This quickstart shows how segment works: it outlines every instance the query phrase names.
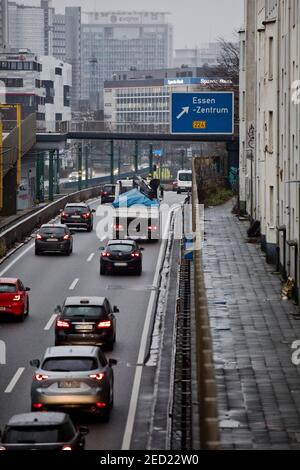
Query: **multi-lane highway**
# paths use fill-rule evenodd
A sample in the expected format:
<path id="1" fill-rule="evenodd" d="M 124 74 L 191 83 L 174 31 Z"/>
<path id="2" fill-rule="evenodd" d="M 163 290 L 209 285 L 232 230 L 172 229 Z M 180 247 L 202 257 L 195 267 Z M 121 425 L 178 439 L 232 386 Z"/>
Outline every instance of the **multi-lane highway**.
<path id="1" fill-rule="evenodd" d="M 96 216 L 94 220 L 94 229 L 93 233 L 77 232 L 74 236 L 74 250 L 72 256 L 51 255 L 38 257 L 34 256 L 34 243 L 30 242 L 18 251 L 0 266 L 0 277 L 19 277 L 25 285 L 31 288 L 30 297 L 30 314 L 23 324 L 12 322 L 0 322 L 0 339 L 5 341 L 7 349 L 7 365 L 0 365 L 0 428 L 4 425 L 13 414 L 30 411 L 30 388 L 33 370 L 29 364 L 30 359 L 41 358 L 46 348 L 54 344 L 55 307 L 63 302 L 67 296 L 86 296 L 91 295 L 108 297 L 112 305 L 117 305 L 121 311 L 117 314 L 117 341 L 113 352 L 107 356 L 117 358 L 118 364 L 115 368 L 115 404 L 108 424 L 88 417 L 81 419 L 90 428 L 90 433 L 87 437 L 87 449 L 121 450 L 127 422 L 129 406 L 133 390 L 133 385 L 137 362 L 141 346 L 141 339 L 148 307 L 152 287 L 159 265 L 162 243 L 144 245 L 143 273 L 141 277 L 123 275 L 99 276 L 99 247 L 104 244 L 97 238 L 95 228 L 100 219 Z M 173 193 L 166 193 L 165 202 L 172 204 L 182 199 Z M 100 202 L 94 200 L 90 205 L 96 209 Z"/>

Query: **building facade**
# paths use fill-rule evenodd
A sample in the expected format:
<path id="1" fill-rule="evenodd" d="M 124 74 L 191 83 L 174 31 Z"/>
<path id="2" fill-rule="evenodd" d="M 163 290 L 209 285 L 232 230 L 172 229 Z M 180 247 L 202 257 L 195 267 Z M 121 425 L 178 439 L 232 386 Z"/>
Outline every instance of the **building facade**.
<path id="1" fill-rule="evenodd" d="M 202 44 L 201 46 L 193 48 L 176 49 L 173 64 L 174 67 L 180 67 L 184 65 L 191 67 L 202 67 L 205 65 L 212 67 L 218 66 L 218 57 L 220 56 L 221 48 L 220 44 L 217 42 L 210 42 L 212 43 Z"/>
<path id="2" fill-rule="evenodd" d="M 9 30 L 8 9 L 8 0 L 0 0 L 0 48 L 2 48 L 7 47 L 9 39 Z"/>
<path id="3" fill-rule="evenodd" d="M 9 104 L 22 104 L 23 118 L 32 113 L 36 113 L 37 125 L 40 130 L 49 131 L 55 131 L 60 125 L 62 121 L 71 121 L 70 95 L 72 80 L 72 74 L 71 65 L 67 64 L 52 57 L 46 56 L 37 56 L 30 51 L 25 49 L 19 50 L 11 49 L 8 51 L 0 52 L 0 82 L 5 90 L 5 94 L 4 101 Z"/>
<path id="4" fill-rule="evenodd" d="M 108 127 L 113 130 L 124 131 L 129 130 L 134 131 L 165 132 L 169 132 L 170 124 L 170 96 L 172 92 L 183 92 L 202 91 L 210 89 L 210 85 L 218 84 L 218 89 L 230 89 L 233 84 L 214 76 L 214 79 L 206 78 L 203 69 L 194 67 L 196 68 L 175 68 L 145 71 L 132 70 L 128 72 L 115 72 L 113 79 L 104 83 L 104 119 Z"/>
<path id="5" fill-rule="evenodd" d="M 82 27 L 82 67 L 81 98 L 101 109 L 103 105 L 103 85 L 105 80 L 110 80 L 116 70 L 127 71 L 131 69 L 144 70 L 152 70 L 169 67 L 172 62 L 173 32 L 172 27 L 167 21 L 167 14 L 154 12 L 100 12 L 98 13 L 89 13 L 85 15 Z"/>
<path id="6" fill-rule="evenodd" d="M 300 123 L 299 113 L 300 99 L 300 79 L 299 75 L 300 57 L 299 39 L 300 35 L 300 0 L 247 0 L 245 4 L 245 27 L 241 32 L 240 113 L 240 209 L 260 224 L 262 247 L 265 251 L 269 262 L 278 263 L 283 273 L 292 279 L 299 290 L 299 254 L 300 184 L 299 179 L 300 157 L 299 153 Z"/>
<path id="7" fill-rule="evenodd" d="M 15 2 L 9 2 L 8 6 L 9 28 L 9 45 L 14 48 L 18 49 L 25 48 L 30 50 L 37 55 L 53 55 L 53 22 L 54 10 L 51 5 L 51 1 L 45 0 L 41 0 L 41 3 L 39 7 L 19 4 Z"/>

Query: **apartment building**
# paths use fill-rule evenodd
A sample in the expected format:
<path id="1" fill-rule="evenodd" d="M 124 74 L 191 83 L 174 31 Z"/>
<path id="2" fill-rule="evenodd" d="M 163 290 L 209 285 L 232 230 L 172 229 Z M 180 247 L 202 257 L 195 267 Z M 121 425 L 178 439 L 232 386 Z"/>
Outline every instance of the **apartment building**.
<path id="1" fill-rule="evenodd" d="M 299 107 L 300 103 L 300 78 L 299 74 L 300 56 L 299 40 L 300 34 L 300 0 L 245 0 L 245 25 L 240 34 L 241 45 L 240 78 L 240 209 L 251 216 L 251 220 L 260 224 L 262 247 L 265 251 L 269 262 L 278 263 L 283 273 L 292 278 L 299 289 L 299 250 L 300 184 L 299 179 L 300 157 L 299 153 L 300 121 Z"/>

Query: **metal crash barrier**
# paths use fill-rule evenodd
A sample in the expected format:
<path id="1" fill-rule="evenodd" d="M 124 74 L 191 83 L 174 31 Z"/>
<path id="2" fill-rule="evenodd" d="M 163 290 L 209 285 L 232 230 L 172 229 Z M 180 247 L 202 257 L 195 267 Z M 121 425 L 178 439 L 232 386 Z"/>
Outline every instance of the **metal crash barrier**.
<path id="1" fill-rule="evenodd" d="M 193 161 L 192 213 L 193 232 L 197 235 L 195 239 L 194 262 L 194 283 L 195 305 L 196 329 L 196 343 L 197 365 L 199 415 L 200 439 L 201 449 L 212 450 L 220 449 L 218 417 L 217 392 L 213 356 L 213 346 L 209 318 L 204 276 L 202 262 L 202 248 L 200 217 L 195 167 Z"/>

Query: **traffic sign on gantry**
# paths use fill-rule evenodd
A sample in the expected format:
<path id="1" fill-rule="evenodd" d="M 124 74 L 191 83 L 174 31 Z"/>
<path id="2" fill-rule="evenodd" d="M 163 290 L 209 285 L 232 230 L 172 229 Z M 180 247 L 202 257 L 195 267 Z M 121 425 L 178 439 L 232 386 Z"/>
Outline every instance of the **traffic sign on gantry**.
<path id="1" fill-rule="evenodd" d="M 199 92 L 195 93 L 191 92 L 182 93 L 173 92 L 171 98 L 171 128 L 170 132 L 173 134 L 198 134 L 207 135 L 234 134 L 234 92 Z"/>

